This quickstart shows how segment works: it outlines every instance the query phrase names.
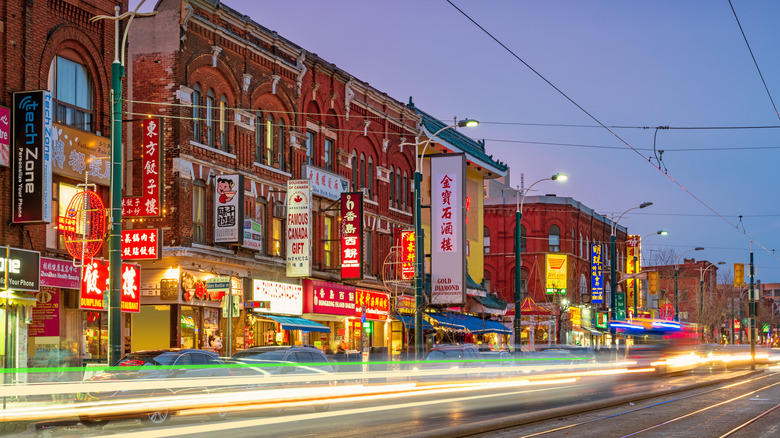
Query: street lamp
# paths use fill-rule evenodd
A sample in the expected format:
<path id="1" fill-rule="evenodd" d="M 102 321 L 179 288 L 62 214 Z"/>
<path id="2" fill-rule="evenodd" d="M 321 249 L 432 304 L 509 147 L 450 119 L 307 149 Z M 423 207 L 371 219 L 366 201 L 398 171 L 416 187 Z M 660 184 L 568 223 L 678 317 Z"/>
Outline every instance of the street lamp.
<path id="1" fill-rule="evenodd" d="M 557 173 L 550 177 L 541 179 L 531 184 L 528 188 L 523 191 L 522 197 L 516 196 L 517 204 L 515 230 L 515 258 L 516 262 L 515 277 L 515 290 L 514 294 L 515 306 L 514 332 L 516 348 L 519 348 L 521 344 L 521 307 L 522 303 L 521 278 L 522 271 L 521 246 L 521 231 L 522 209 L 525 197 L 534 185 L 543 181 L 565 181 L 569 178 L 567 174 Z M 518 188 L 518 194 L 519 196 L 519 186 Z"/>
<path id="2" fill-rule="evenodd" d="M 638 286 L 638 282 L 636 278 L 634 278 L 634 289 L 633 312 L 634 318 L 638 317 L 638 297 L 640 293 Z M 641 250 L 641 243 L 646 239 L 651 236 L 656 235 L 667 235 L 669 231 L 663 230 L 659 230 L 658 232 L 652 233 L 640 238 L 638 242 Z M 637 266 L 638 257 L 635 251 L 633 258 L 634 266 L 634 270 L 637 275 L 640 271 L 638 264 Z"/>
<path id="3" fill-rule="evenodd" d="M 617 220 L 612 220 L 611 225 L 610 248 L 610 291 L 612 298 L 610 301 L 610 320 L 616 320 L 616 300 L 623 297 L 616 292 L 617 288 L 617 280 L 615 276 L 616 268 L 616 250 L 615 246 L 616 242 L 616 228 L 620 219 L 628 212 L 637 209 L 642 209 L 653 205 L 653 202 L 644 202 L 638 206 L 630 208 L 620 215 Z M 622 303 L 619 307 L 623 308 L 623 317 L 620 319 L 625 319 L 625 300 L 621 299 Z"/>
<path id="4" fill-rule="evenodd" d="M 414 231 L 415 235 L 415 321 L 414 325 L 415 329 L 415 354 L 417 359 L 422 359 L 423 343 L 422 329 L 423 321 L 422 314 L 423 302 L 424 253 L 422 236 L 421 203 L 422 162 L 425 155 L 425 151 L 434 138 L 442 132 L 448 129 L 460 127 L 470 127 L 477 126 L 479 122 L 472 119 L 465 119 L 457 122 L 456 124 L 450 125 L 440 129 L 423 142 L 424 146 L 422 151 L 415 161 L 414 187 L 415 197 Z M 414 143 L 418 148 L 421 143 Z"/>
<path id="5" fill-rule="evenodd" d="M 716 266 L 715 264 L 709 263 L 706 267 L 700 268 L 700 293 L 699 300 L 700 298 L 699 313 L 699 322 L 702 326 L 702 342 L 706 341 L 705 340 L 704 332 L 703 315 L 703 290 L 704 276 L 707 270 L 711 268 Z M 719 266 L 726 263 L 722 261 L 717 263 Z"/>
<path id="6" fill-rule="evenodd" d="M 685 254 L 691 251 L 700 251 L 704 249 L 703 247 L 697 247 L 684 251 L 675 261 L 674 284 L 675 297 L 674 312 L 674 321 L 679 321 L 679 303 L 678 280 L 679 265 L 680 261 L 682 261 Z"/>

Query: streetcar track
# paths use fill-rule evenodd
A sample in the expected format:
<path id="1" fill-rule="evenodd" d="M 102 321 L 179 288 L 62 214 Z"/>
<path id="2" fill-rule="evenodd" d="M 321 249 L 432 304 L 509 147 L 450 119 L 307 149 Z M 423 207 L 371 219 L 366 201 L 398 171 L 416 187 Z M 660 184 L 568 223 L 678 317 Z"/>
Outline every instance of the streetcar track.
<path id="1" fill-rule="evenodd" d="M 780 404 L 778 404 L 773 407 L 767 410 L 746 422 L 738 426 L 725 434 L 720 436 L 719 438 L 725 438 L 732 435 L 737 432 L 745 428 L 751 424 L 767 415 L 776 409 L 780 408 Z"/>
<path id="2" fill-rule="evenodd" d="M 529 438 L 548 434 L 584 425 L 617 417 L 673 402 L 701 396 L 713 392 L 732 388 L 741 385 L 757 381 L 771 376 L 773 374 L 767 374 L 747 380 L 733 383 L 686 396 L 664 401 L 618 413 L 581 422 L 555 428 L 519 437 L 520 438 Z M 652 427 L 621 437 L 624 438 L 657 427 L 670 422 L 676 421 L 686 416 L 668 421 Z M 749 395 L 764 389 L 780 384 L 779 382 L 773 384 L 746 394 Z M 779 405 L 771 410 L 780 407 Z"/>

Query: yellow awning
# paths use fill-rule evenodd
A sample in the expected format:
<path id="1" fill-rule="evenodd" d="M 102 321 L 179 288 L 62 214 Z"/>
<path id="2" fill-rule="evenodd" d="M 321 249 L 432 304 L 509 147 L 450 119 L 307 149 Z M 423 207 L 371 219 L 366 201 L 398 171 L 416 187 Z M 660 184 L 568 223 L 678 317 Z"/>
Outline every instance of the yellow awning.
<path id="1" fill-rule="evenodd" d="M 7 301 L 9 305 L 32 306 L 34 307 L 37 303 L 37 299 L 33 294 L 25 292 L 21 292 L 10 290 L 0 292 L 0 306 L 5 306 Z"/>

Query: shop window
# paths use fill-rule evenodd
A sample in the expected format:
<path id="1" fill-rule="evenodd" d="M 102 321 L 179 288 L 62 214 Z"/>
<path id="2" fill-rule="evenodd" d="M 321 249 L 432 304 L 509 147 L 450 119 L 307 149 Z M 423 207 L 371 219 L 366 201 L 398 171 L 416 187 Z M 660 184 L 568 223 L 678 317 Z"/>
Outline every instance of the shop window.
<path id="1" fill-rule="evenodd" d="M 202 102 L 201 87 L 199 83 L 195 83 L 193 87 L 192 106 L 192 120 L 193 124 L 192 135 L 192 139 L 196 142 L 201 143 L 201 108 Z"/>
<path id="2" fill-rule="evenodd" d="M 227 97 L 223 94 L 220 99 L 219 106 L 219 116 L 220 144 L 220 149 L 228 153 L 229 149 L 228 141 L 227 118 Z"/>
<path id="3" fill-rule="evenodd" d="M 214 132 L 214 115 L 215 95 L 213 90 L 209 89 L 207 93 L 206 104 L 206 125 L 207 145 L 213 148 L 215 139 L 214 138 L 215 133 Z"/>
<path id="4" fill-rule="evenodd" d="M 324 145 L 324 161 L 323 165 L 326 170 L 331 171 L 334 169 L 333 161 L 333 157 L 335 152 L 334 145 L 334 140 L 329 138 L 325 138 Z"/>
<path id="5" fill-rule="evenodd" d="M 306 165 L 313 165 L 313 159 L 316 149 L 316 133 L 310 130 L 306 132 Z"/>
<path id="6" fill-rule="evenodd" d="M 86 66 L 78 61 L 61 56 L 56 56 L 52 62 L 50 69 L 49 88 L 52 92 L 54 99 L 56 122 L 86 131 L 92 131 L 93 111 L 93 82 Z"/>
<path id="7" fill-rule="evenodd" d="M 282 219 L 278 218 L 273 218 L 272 228 L 271 251 L 272 256 L 280 257 L 283 255 L 282 244 L 283 232 L 283 228 Z"/>
<path id="8" fill-rule="evenodd" d="M 185 306 L 181 306 L 180 324 L 181 334 L 181 338 L 180 347 L 188 349 L 195 348 L 201 348 L 198 336 L 201 330 L 201 307 Z M 181 360 L 186 355 L 182 355 Z M 177 359 L 177 365 L 179 364 Z"/>
<path id="9" fill-rule="evenodd" d="M 204 244 L 206 243 L 205 235 L 206 217 L 206 183 L 202 179 L 198 179 L 193 184 L 193 243 Z"/>
<path id="10" fill-rule="evenodd" d="M 90 362 L 98 362 L 107 360 L 108 332 L 108 314 L 103 312 L 83 311 L 83 315 L 85 354 L 85 359 L 89 359 Z"/>
<path id="11" fill-rule="evenodd" d="M 333 266 L 333 217 L 325 216 L 323 219 L 323 263 L 324 267 L 329 268 Z"/>
<path id="12" fill-rule="evenodd" d="M 557 225 L 553 225 L 549 227 L 548 242 L 548 252 L 560 252 L 560 230 Z"/>

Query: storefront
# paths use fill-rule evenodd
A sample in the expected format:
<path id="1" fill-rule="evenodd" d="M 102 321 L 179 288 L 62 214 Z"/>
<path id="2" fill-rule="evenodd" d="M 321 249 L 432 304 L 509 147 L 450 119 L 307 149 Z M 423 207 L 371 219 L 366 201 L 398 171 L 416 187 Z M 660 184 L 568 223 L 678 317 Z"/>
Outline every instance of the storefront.
<path id="1" fill-rule="evenodd" d="M 355 304 L 355 319 L 361 326 L 361 345 L 375 352 L 386 352 L 390 330 L 389 313 L 390 299 L 387 293 L 359 288 L 356 289 Z"/>

